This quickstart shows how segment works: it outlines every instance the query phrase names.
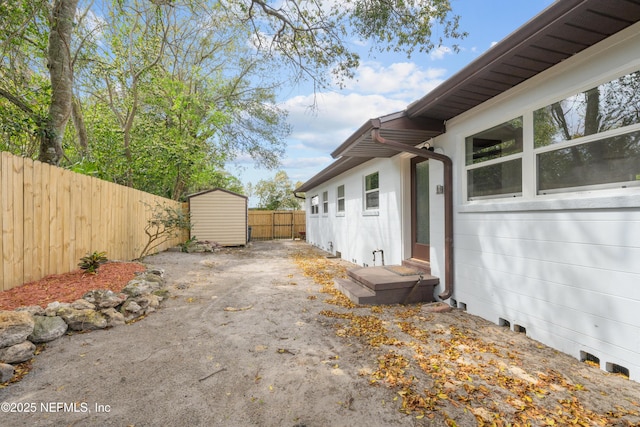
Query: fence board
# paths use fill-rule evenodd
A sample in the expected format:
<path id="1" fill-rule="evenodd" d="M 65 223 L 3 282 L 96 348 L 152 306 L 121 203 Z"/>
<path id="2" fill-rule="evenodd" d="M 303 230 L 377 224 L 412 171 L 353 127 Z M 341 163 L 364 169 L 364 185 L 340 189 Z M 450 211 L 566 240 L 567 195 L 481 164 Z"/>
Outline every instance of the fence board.
<path id="1" fill-rule="evenodd" d="M 71 195 L 70 176 L 72 172 L 64 170 L 58 170 L 60 173 L 59 202 L 59 221 L 62 229 L 61 244 L 62 249 L 61 256 L 61 264 L 59 272 L 69 271 L 74 268 L 71 263 L 71 251 L 76 249 L 73 247 L 75 238 L 74 234 L 75 230 L 75 219 L 72 214 L 71 205 Z"/>
<path id="2" fill-rule="evenodd" d="M 7 153 L 2 153 L 1 165 L 2 171 L 2 182 L 7 184 L 2 187 L 2 262 L 3 266 L 2 271 L 2 281 L 13 287 L 13 268 L 11 264 L 11 257 L 13 249 L 13 200 L 11 194 L 11 187 L 13 187 L 13 175 L 9 169 L 11 157 Z"/>
<path id="3" fill-rule="evenodd" d="M 105 251 L 109 259 L 131 260 L 137 258 L 147 241 L 143 229 L 151 215 L 150 208 L 163 203 L 181 209 L 181 203 L 87 176 L 78 174 L 36 161 L 1 153 L 0 158 L 0 265 L 0 291 L 10 289 L 27 281 L 37 280 L 49 274 L 64 273 L 76 269 L 79 258 L 93 251 Z M 161 251 L 185 241 L 187 237 L 183 234 L 157 247 L 154 251 Z"/>
<path id="4" fill-rule="evenodd" d="M 13 249 L 17 254 L 13 259 L 13 276 L 15 281 L 22 282 L 24 278 L 23 268 L 24 266 L 24 253 L 23 224 L 24 220 L 23 213 L 23 189 L 24 181 L 23 177 L 24 173 L 23 163 L 20 158 L 13 157 L 11 162 L 13 170 L 11 173 L 14 175 L 13 208 L 13 222 L 14 236 Z"/>
<path id="5" fill-rule="evenodd" d="M 251 240 L 258 240 L 287 239 L 294 239 L 299 237 L 301 232 L 306 231 L 306 216 L 304 211 L 277 211 L 249 210 L 248 217 L 248 224 L 251 228 Z"/>
<path id="6" fill-rule="evenodd" d="M 34 193 L 33 178 L 33 173 L 34 167 L 33 162 L 23 162 L 23 190 L 24 194 L 23 201 L 23 261 L 26 265 L 30 265 L 34 262 L 33 253 L 35 245 L 34 234 L 34 199 L 32 196 Z M 23 268 L 24 275 L 23 280 L 27 282 L 34 280 L 33 275 L 33 269 L 29 268 Z"/>
<path id="7" fill-rule="evenodd" d="M 40 209 L 38 210 L 39 218 L 34 219 L 37 225 L 35 235 L 40 237 L 39 245 L 36 247 L 35 253 L 38 259 L 38 267 L 34 270 L 35 277 L 43 277 L 48 274 L 49 268 L 49 252 L 50 243 L 48 213 L 50 208 L 49 189 L 50 184 L 48 178 L 50 165 L 39 162 L 34 162 L 34 182 L 40 183 L 36 188 L 34 185 L 34 189 L 38 194 L 34 205 L 40 205 Z"/>
<path id="8" fill-rule="evenodd" d="M 61 201 L 59 195 L 59 179 L 60 173 L 57 168 L 49 167 L 49 200 L 50 204 L 49 215 L 49 227 L 50 245 L 48 274 L 55 274 L 64 272 L 61 265 L 62 239 L 62 227 L 60 223 L 59 216 L 61 205 Z"/>

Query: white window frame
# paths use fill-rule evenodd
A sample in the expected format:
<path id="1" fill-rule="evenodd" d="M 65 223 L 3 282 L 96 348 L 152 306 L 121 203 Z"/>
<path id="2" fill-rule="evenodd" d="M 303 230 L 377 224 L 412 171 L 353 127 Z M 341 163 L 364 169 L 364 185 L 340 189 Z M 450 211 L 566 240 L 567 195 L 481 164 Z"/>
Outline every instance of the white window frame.
<path id="1" fill-rule="evenodd" d="M 336 215 L 344 214 L 346 206 L 345 191 L 345 186 L 344 184 L 337 186 L 336 193 Z M 342 192 L 342 195 L 339 194 Z"/>
<path id="2" fill-rule="evenodd" d="M 379 210 L 380 198 L 380 190 L 379 192 L 380 184 L 380 176 L 379 171 L 370 173 L 364 176 L 363 181 L 363 200 L 364 210 L 367 212 L 376 212 Z M 377 174 L 378 180 L 377 187 L 369 189 L 367 189 L 367 178 Z M 367 195 L 377 193 L 378 197 L 378 205 L 374 207 L 368 206 L 368 200 Z"/>
<path id="3" fill-rule="evenodd" d="M 322 194 L 322 198 L 323 212 L 324 215 L 327 215 L 329 210 L 329 200 L 328 191 L 324 191 Z"/>
<path id="4" fill-rule="evenodd" d="M 479 131 L 465 137 L 465 150 L 464 154 L 465 158 L 464 175 L 464 194 L 466 202 L 470 202 L 482 200 L 492 200 L 517 197 L 520 198 L 523 196 L 525 185 L 525 178 L 524 174 L 525 168 L 524 159 L 524 155 L 527 150 L 527 144 L 529 140 L 527 137 L 527 127 L 528 121 L 522 113 L 508 120 L 499 122 L 495 125 Z M 492 129 L 516 119 L 522 120 L 522 150 L 516 153 L 468 165 L 466 165 L 466 143 L 467 139 Z M 503 193 L 490 195 L 469 197 L 469 180 L 468 182 L 469 171 L 506 163 L 520 159 L 521 171 L 521 180 L 522 190 L 519 192 Z"/>
<path id="5" fill-rule="evenodd" d="M 319 198 L 317 194 L 313 196 L 312 196 L 310 200 L 311 210 L 311 215 L 317 215 L 319 212 Z"/>
<path id="6" fill-rule="evenodd" d="M 594 144 L 613 137 L 640 132 L 640 122 L 622 127 L 616 127 L 609 130 L 567 140 L 556 142 L 546 146 L 536 147 L 532 135 L 531 147 L 533 151 L 534 163 L 535 196 L 541 196 L 559 194 L 566 194 L 583 192 L 593 190 L 616 189 L 632 187 L 640 187 L 640 176 L 639 172 L 625 181 L 620 181 L 596 183 L 585 185 L 551 188 L 543 189 L 539 188 L 540 164 L 538 160 L 540 155 L 583 145 Z M 534 108 L 531 113 L 534 117 L 534 112 L 540 109 L 549 107 L 554 102 L 561 102 L 570 98 L 579 96 L 591 90 L 610 83 L 627 76 L 631 74 L 640 73 L 640 69 L 636 69 L 622 74 L 616 77 L 612 77 L 598 83 L 593 83 L 583 90 L 575 91 L 559 98 L 539 108 Z M 532 120 L 530 131 L 533 135 L 535 123 Z"/>

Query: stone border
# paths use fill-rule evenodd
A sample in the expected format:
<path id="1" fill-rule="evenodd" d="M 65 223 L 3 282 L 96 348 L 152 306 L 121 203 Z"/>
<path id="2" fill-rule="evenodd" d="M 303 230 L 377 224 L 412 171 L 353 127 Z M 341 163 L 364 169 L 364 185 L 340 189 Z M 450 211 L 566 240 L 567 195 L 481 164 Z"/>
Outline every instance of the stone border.
<path id="1" fill-rule="evenodd" d="M 12 311 L 0 310 L 0 384 L 13 379 L 15 369 L 13 365 L 27 361 L 34 357 L 37 344 L 49 342 L 59 338 L 69 331 L 84 331 L 109 328 L 125 324 L 156 310 L 169 294 L 162 269 L 150 269 L 138 274 L 118 293 L 108 290 L 93 290 L 86 293 L 82 298 L 70 303 L 52 302 L 44 309 L 39 306 L 20 307 Z"/>

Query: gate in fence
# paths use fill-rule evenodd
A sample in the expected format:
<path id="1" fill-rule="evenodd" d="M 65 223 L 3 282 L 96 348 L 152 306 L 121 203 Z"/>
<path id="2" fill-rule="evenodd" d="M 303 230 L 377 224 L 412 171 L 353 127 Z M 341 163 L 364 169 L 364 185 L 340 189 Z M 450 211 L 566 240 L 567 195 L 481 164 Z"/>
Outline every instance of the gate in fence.
<path id="1" fill-rule="evenodd" d="M 251 240 L 292 239 L 300 238 L 306 232 L 306 218 L 305 211 L 277 211 L 249 210 L 248 217 L 248 226 L 251 227 Z"/>

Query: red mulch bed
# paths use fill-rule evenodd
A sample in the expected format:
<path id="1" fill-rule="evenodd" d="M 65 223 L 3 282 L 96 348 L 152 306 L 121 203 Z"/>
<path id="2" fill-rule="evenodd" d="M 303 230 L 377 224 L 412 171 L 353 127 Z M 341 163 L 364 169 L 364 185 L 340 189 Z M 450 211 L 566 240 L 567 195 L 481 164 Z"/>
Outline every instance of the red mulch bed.
<path id="1" fill-rule="evenodd" d="M 133 262 L 108 262 L 99 267 L 97 274 L 89 274 L 80 269 L 67 273 L 47 276 L 39 280 L 22 285 L 0 293 L 0 310 L 13 310 L 18 307 L 23 306 L 39 305 L 44 308 L 50 303 L 55 301 L 62 302 L 72 302 L 82 297 L 86 292 L 98 289 L 111 290 L 115 292 L 120 292 L 130 280 L 134 278 L 136 272 L 144 271 L 145 267 L 141 264 Z"/>

